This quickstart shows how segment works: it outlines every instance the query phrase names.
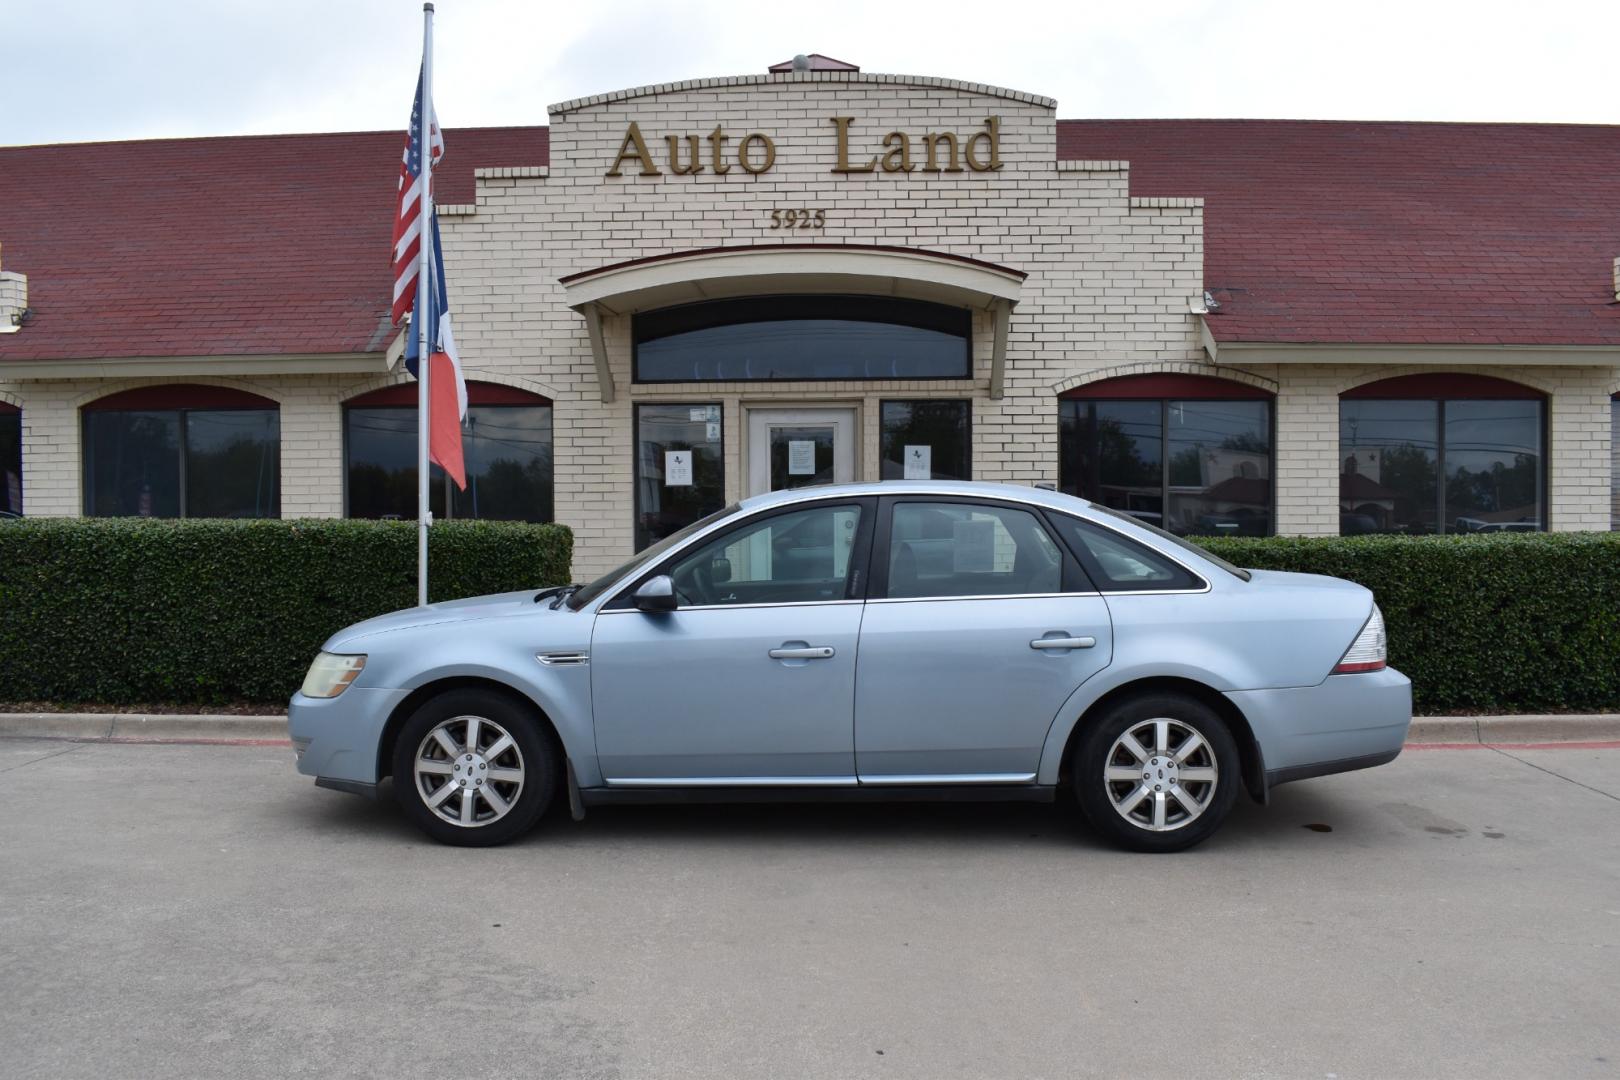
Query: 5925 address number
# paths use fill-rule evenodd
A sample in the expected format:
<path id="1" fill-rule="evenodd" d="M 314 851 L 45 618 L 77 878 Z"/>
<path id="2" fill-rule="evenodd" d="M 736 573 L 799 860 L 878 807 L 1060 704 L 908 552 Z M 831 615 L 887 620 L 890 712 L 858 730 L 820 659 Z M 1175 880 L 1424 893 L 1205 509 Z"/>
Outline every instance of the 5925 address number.
<path id="1" fill-rule="evenodd" d="M 825 227 L 827 211 L 823 208 L 791 208 L 772 210 L 770 229 L 820 229 Z"/>

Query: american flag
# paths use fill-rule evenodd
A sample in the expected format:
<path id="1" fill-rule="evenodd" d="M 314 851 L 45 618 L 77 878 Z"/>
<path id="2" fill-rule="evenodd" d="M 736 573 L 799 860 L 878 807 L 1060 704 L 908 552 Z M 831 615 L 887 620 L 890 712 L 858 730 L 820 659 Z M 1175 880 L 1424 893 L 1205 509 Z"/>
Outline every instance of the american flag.
<path id="1" fill-rule="evenodd" d="M 428 125 L 427 139 L 431 156 L 429 175 L 444 153 L 444 141 L 431 102 L 424 103 L 423 77 L 420 73 L 410 122 L 405 140 L 398 186 L 398 199 L 393 234 L 393 266 L 394 274 L 392 322 L 396 324 L 414 307 L 423 224 L 423 118 L 426 113 Z"/>

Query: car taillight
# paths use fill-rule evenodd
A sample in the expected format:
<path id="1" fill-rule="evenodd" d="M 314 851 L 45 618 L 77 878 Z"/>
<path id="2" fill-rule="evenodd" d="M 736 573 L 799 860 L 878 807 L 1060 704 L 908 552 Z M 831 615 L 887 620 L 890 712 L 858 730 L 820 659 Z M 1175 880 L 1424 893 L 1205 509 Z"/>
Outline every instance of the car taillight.
<path id="1" fill-rule="evenodd" d="M 1380 610 L 1374 605 L 1371 615 L 1353 643 L 1333 670 L 1335 674 L 1355 673 L 1379 671 L 1386 667 L 1387 647 L 1384 621 Z"/>

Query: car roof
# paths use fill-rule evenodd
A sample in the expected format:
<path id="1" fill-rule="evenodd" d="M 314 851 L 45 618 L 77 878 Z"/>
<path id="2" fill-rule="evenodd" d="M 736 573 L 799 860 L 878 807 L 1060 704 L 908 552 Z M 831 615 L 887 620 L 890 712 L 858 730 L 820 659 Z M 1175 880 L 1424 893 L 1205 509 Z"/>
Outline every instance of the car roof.
<path id="1" fill-rule="evenodd" d="M 813 486 L 773 492 L 750 497 L 739 502 L 740 509 L 746 511 L 828 498 L 891 495 L 963 496 L 1000 499 L 1035 504 L 1072 512 L 1090 506 L 1086 500 L 1047 489 L 1024 485 L 951 480 L 909 481 L 882 481 Z"/>

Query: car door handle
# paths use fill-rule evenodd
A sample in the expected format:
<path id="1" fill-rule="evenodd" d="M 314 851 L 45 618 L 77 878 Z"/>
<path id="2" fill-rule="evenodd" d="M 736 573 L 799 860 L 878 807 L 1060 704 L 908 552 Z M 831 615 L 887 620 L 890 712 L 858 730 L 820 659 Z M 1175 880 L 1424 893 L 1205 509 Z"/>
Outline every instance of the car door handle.
<path id="1" fill-rule="evenodd" d="M 804 647 L 784 647 L 769 649 L 768 656 L 773 659 L 827 659 L 835 656 L 835 648 L 828 646 L 806 646 Z"/>
<path id="2" fill-rule="evenodd" d="M 1095 647 L 1096 641 L 1094 637 L 1069 637 L 1044 637 L 1030 642 L 1030 648 L 1038 650 L 1060 650 L 1090 648 Z"/>

